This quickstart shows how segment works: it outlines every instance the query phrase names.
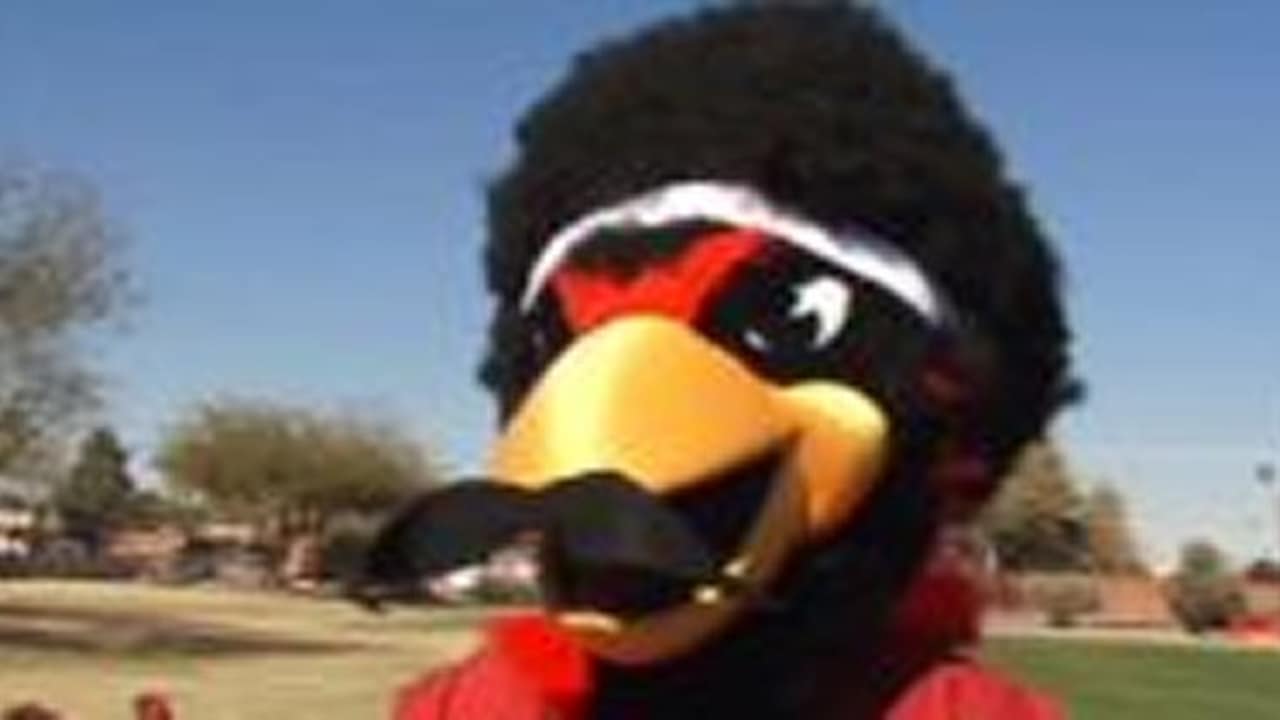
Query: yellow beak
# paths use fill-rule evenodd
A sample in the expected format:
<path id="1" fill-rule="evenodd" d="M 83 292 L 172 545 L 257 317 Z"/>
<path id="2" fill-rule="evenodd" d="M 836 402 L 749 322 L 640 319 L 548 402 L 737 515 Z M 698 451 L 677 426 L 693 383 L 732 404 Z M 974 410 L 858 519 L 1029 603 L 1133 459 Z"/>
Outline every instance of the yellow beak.
<path id="1" fill-rule="evenodd" d="M 624 473 L 659 498 L 720 480 L 727 473 L 770 452 L 783 456 L 777 478 L 739 552 L 725 560 L 724 572 L 758 588 L 774 580 L 791 554 L 804 543 L 833 529 L 846 519 L 879 477 L 886 449 L 887 419 L 876 404 L 852 387 L 836 382 L 806 382 L 781 389 L 761 379 L 740 361 L 682 324 L 654 316 L 634 316 L 613 321 L 580 338 L 553 363 L 524 401 L 496 447 L 491 469 L 500 482 L 537 489 L 589 471 L 610 470 Z M 625 620 L 599 613 L 577 612 L 557 616 L 595 653 L 618 662 L 641 665 L 690 651 L 727 625 L 743 608 L 743 600 L 708 587 L 699 589 L 686 605 L 636 620 Z"/>

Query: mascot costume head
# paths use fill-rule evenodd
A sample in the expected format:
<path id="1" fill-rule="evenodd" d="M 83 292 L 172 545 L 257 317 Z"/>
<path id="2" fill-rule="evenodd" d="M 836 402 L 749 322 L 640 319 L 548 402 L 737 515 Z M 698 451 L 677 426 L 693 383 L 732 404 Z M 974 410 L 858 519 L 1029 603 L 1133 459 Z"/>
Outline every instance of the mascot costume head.
<path id="1" fill-rule="evenodd" d="M 969 518 L 990 495 L 1017 452 L 1073 394 L 1056 260 L 987 133 L 966 111 L 950 85 L 871 9 L 846 3 L 761 3 L 706 10 L 603 45 L 579 58 L 569 74 L 518 124 L 515 162 L 491 185 L 486 271 L 496 306 L 482 378 L 501 406 L 502 428 L 485 478 L 420 497 L 387 527 L 369 556 L 368 579 L 384 592 L 470 562 L 519 537 L 536 541 L 546 606 L 542 619 L 516 624 L 488 655 L 506 655 L 507 673 L 559 674 L 577 717 L 880 717 L 934 660 L 901 622 L 940 528 Z M 503 712 L 422 711 L 414 717 L 518 717 L 515 683 L 497 680 L 484 695 Z M 481 682 L 456 669 L 434 686 Z"/>

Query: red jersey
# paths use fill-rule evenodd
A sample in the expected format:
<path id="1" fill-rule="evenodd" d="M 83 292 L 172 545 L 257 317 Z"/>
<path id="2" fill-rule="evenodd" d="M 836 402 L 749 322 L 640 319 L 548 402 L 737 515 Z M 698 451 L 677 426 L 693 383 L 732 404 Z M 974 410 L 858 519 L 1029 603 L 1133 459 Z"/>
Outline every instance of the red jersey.
<path id="1" fill-rule="evenodd" d="M 393 720 L 587 720 L 591 699 L 592 677 L 590 660 L 576 645 L 541 619 L 530 616 L 496 623 L 481 651 L 462 663 L 433 673 L 400 691 Z M 1016 684 L 998 672 L 964 657 L 951 657 L 920 673 L 890 705 L 883 720 L 1060 720 L 1064 717 L 1053 702 Z"/>

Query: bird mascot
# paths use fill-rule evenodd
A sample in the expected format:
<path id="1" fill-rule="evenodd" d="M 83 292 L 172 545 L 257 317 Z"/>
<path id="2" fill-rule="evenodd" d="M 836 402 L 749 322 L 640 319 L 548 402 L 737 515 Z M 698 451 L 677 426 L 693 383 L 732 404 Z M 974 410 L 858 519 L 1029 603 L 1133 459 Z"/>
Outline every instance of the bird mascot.
<path id="1" fill-rule="evenodd" d="M 977 632 L 974 589 L 934 552 L 945 529 L 962 524 L 985 502 L 1019 450 L 1073 394 L 1056 260 L 988 135 L 963 107 L 952 87 L 873 10 L 859 3 L 742 3 L 706 9 L 604 44 L 578 58 L 568 75 L 518 125 L 516 157 L 490 187 L 486 276 L 496 304 L 482 377 L 499 402 L 503 427 L 484 477 L 420 496 L 387 524 L 368 553 L 366 597 L 388 599 L 517 540 L 535 545 L 544 606 L 537 614 L 494 621 L 475 656 L 406 687 L 397 702 L 396 720 L 891 718 L 896 720 L 1058 718 L 1056 706 L 962 652 Z"/>

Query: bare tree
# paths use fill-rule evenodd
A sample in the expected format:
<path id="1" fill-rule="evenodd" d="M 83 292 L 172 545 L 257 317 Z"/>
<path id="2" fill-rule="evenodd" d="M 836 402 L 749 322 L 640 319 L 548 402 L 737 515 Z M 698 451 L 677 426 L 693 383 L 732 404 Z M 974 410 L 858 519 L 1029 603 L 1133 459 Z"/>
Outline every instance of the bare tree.
<path id="1" fill-rule="evenodd" d="M 106 221 L 96 191 L 83 179 L 24 164 L 0 160 L 0 473 L 45 451 L 53 434 L 96 404 L 98 379 L 83 352 L 85 333 L 122 315 L 132 296 L 130 279 L 122 263 L 121 240 Z"/>
<path id="2" fill-rule="evenodd" d="M 1088 545 L 1083 521 L 1084 501 L 1072 470 L 1060 449 L 1051 443 L 1039 443 L 1028 446 L 999 493 L 984 515 L 983 524 L 1003 568 L 1019 571 L 1060 571 L 1083 570 L 1088 566 Z"/>
<path id="3" fill-rule="evenodd" d="M 1141 575 L 1146 573 L 1131 524 L 1125 499 L 1116 487 L 1108 484 L 1101 484 L 1093 489 L 1085 500 L 1084 523 L 1091 563 L 1094 571 L 1107 575 Z"/>

